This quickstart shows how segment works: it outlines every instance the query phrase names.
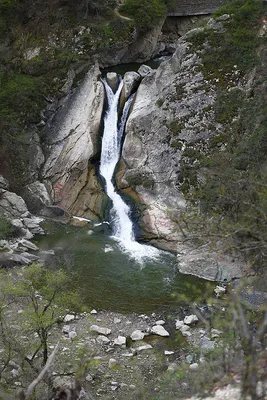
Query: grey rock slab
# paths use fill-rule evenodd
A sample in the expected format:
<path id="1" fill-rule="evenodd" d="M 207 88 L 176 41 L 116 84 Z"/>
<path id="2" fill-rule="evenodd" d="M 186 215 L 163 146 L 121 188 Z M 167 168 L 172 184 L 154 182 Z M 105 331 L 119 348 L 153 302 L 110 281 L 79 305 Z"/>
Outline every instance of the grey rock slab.
<path id="1" fill-rule="evenodd" d="M 198 322 L 198 318 L 195 314 L 191 314 L 193 315 L 186 316 L 183 321 L 185 323 L 183 324 L 189 325 L 196 324 L 194 323 Z"/>
<path id="2" fill-rule="evenodd" d="M 143 78 L 153 72 L 152 68 L 144 64 L 140 66 L 137 72 L 138 72 L 139 75 Z"/>
<path id="3" fill-rule="evenodd" d="M 112 72 L 108 72 L 106 78 L 106 80 L 109 86 L 112 88 L 113 92 L 117 92 L 116 91 L 118 88 L 119 82 L 119 78 L 117 74 L 118 73 Z"/>
<path id="4" fill-rule="evenodd" d="M 126 345 L 126 337 L 122 336 L 118 336 L 118 337 L 114 339 L 114 345 L 123 346 L 121 345 Z"/>
<path id="5" fill-rule="evenodd" d="M 9 188 L 9 183 L 7 179 L 5 179 L 1 174 L 0 177 L 0 189 L 3 189 L 8 190 Z"/>
<path id="6" fill-rule="evenodd" d="M 65 323 L 70 322 L 74 320 L 75 320 L 75 316 L 71 314 L 66 314 L 64 318 L 64 321 Z"/>
<path id="7" fill-rule="evenodd" d="M 146 343 L 142 345 L 137 347 L 135 350 L 138 352 L 145 350 L 152 349 L 153 347 L 149 344 Z"/>
<path id="8" fill-rule="evenodd" d="M 136 330 L 130 335 L 132 336 L 130 336 L 133 341 L 136 341 L 141 340 L 145 337 L 145 333 L 140 330 Z"/>
<path id="9" fill-rule="evenodd" d="M 170 336 L 169 332 L 167 332 L 164 327 L 160 325 L 156 325 L 151 328 L 151 333 L 155 334 L 159 336 L 166 337 Z"/>
<path id="10" fill-rule="evenodd" d="M 110 338 L 109 340 L 106 336 L 102 335 L 100 335 L 96 338 L 96 342 L 100 344 L 109 344 L 110 342 Z"/>
<path id="11" fill-rule="evenodd" d="M 28 211 L 25 201 L 21 197 L 14 193 L 1 189 L 0 190 L 0 214 L 5 216 L 9 218 L 17 218 L 22 216 L 22 214 Z"/>
<path id="12" fill-rule="evenodd" d="M 91 331 L 94 332 L 99 333 L 101 335 L 105 335 L 105 336 L 110 334 L 111 333 L 111 329 L 104 327 L 100 327 L 97 325 L 92 325 L 90 328 Z"/>
<path id="13" fill-rule="evenodd" d="M 141 77 L 138 72 L 130 71 L 125 73 L 123 80 L 122 96 L 125 101 L 129 98 L 129 97 L 137 88 L 141 80 Z"/>

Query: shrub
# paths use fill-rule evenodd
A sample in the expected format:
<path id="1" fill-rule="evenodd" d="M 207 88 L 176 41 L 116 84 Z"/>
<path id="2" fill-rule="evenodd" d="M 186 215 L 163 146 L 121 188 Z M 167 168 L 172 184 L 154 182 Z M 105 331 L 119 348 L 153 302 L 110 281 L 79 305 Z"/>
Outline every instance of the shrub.
<path id="1" fill-rule="evenodd" d="M 163 0 L 126 0 L 120 9 L 121 12 L 128 15 L 134 19 L 136 23 L 138 30 L 141 32 L 147 31 L 155 26 L 161 17 L 162 18 L 167 12 L 167 6 Z"/>
<path id="2" fill-rule="evenodd" d="M 0 240 L 5 240 L 11 238 L 15 233 L 15 228 L 12 226 L 10 221 L 6 218 L 2 216 L 0 216 Z"/>

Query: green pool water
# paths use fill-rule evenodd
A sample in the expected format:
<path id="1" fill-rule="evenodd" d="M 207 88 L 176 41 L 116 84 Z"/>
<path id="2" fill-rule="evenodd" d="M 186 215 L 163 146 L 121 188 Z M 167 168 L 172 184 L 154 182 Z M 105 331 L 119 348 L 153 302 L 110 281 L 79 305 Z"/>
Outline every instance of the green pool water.
<path id="1" fill-rule="evenodd" d="M 103 309 L 122 312 L 149 312 L 166 309 L 174 309 L 182 303 L 177 299 L 186 294 L 189 302 L 194 301 L 196 297 L 195 288 L 203 294 L 213 290 L 211 284 L 195 277 L 180 274 L 177 269 L 177 261 L 175 256 L 164 251 L 158 260 L 150 260 L 141 265 L 137 263 L 121 251 L 117 243 L 104 232 L 91 232 L 88 227 L 78 227 L 51 222 L 44 225 L 48 235 L 38 237 L 37 243 L 43 250 L 54 249 L 56 254 L 55 263 L 68 271 L 74 272 L 76 276 L 76 284 L 86 305 L 92 308 Z"/>

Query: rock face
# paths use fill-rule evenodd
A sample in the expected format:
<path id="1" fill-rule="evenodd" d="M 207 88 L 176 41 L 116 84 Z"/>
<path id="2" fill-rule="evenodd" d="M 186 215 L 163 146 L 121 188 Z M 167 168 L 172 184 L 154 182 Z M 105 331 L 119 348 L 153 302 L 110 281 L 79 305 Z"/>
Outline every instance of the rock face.
<path id="1" fill-rule="evenodd" d="M 94 160 L 98 155 L 100 151 L 99 130 L 104 102 L 104 89 L 102 83 L 97 80 L 100 72 L 97 64 L 90 69 L 81 85 L 74 94 L 69 96 L 65 101 L 55 118 L 51 121 L 46 131 L 48 154 L 43 170 L 42 175 L 50 196 L 54 204 L 61 207 L 73 215 L 82 215 L 91 219 L 96 219 L 101 213 L 103 202 L 106 198 L 96 176 L 94 168 L 92 164 Z"/>
<path id="2" fill-rule="evenodd" d="M 148 60 L 156 55 L 159 51 L 158 44 L 158 40 L 161 34 L 161 31 L 165 18 L 164 16 L 158 23 L 156 27 L 149 31 L 145 33 L 134 41 L 128 48 L 126 52 L 123 55 L 120 61 L 122 63 L 139 62 L 141 63 Z"/>
<path id="3" fill-rule="evenodd" d="M 123 79 L 123 86 L 121 96 L 121 103 L 124 103 L 129 97 L 133 92 L 135 90 L 136 90 L 141 80 L 141 76 L 137 73 L 133 71 L 128 71 L 130 72 L 126 72 Z"/>
<path id="4" fill-rule="evenodd" d="M 117 176 L 118 185 L 126 194 L 131 196 L 139 206 L 139 224 L 141 228 L 140 237 L 155 242 L 163 248 L 177 250 L 179 254 L 179 268 L 181 272 L 195 275 L 212 280 L 226 280 L 230 270 L 232 278 L 244 275 L 244 267 L 243 263 L 232 262 L 230 258 L 222 254 L 214 253 L 208 256 L 210 249 L 204 249 L 201 255 L 199 249 L 193 254 L 194 245 L 186 247 L 183 243 L 186 236 L 184 229 L 181 223 L 181 217 L 187 208 L 183 187 L 188 182 L 186 174 L 198 160 L 190 158 L 190 150 L 199 148 L 204 149 L 207 144 L 224 133 L 225 126 L 216 119 L 215 108 L 218 90 L 218 80 L 206 78 L 202 67 L 201 52 L 196 53 L 191 42 L 204 28 L 198 28 L 189 32 L 177 42 L 177 49 L 171 59 L 161 63 L 157 70 L 150 71 L 143 79 L 137 91 L 133 107 L 126 126 L 126 133 L 122 152 L 123 162 Z M 207 30 L 220 30 L 216 21 L 211 21 L 208 25 Z M 231 83 L 234 89 L 239 84 L 237 75 L 235 83 Z M 196 178 L 197 182 L 201 182 L 202 177 L 199 172 Z M 233 263 L 236 267 L 232 271 Z"/>

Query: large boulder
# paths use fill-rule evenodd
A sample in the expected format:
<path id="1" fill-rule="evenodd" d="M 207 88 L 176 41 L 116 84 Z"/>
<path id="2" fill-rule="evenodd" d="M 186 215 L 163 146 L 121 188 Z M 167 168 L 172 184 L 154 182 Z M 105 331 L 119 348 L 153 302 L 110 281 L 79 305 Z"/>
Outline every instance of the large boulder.
<path id="1" fill-rule="evenodd" d="M 118 88 L 119 82 L 119 78 L 117 74 L 118 73 L 113 72 L 109 72 L 108 74 L 107 72 L 106 80 L 108 84 L 115 93 Z"/>
<path id="2" fill-rule="evenodd" d="M 14 193 L 3 189 L 0 189 L 0 215 L 3 215 L 8 218 L 12 219 L 17 218 L 28 211 L 25 201 L 21 197 Z"/>
<path id="3" fill-rule="evenodd" d="M 51 200 L 45 185 L 38 181 L 36 181 L 26 186 L 24 193 L 24 198 L 27 204 L 28 208 L 31 212 L 36 213 L 43 209 L 44 207 L 51 204 Z"/>
<path id="4" fill-rule="evenodd" d="M 64 101 L 61 108 L 52 121 L 48 122 L 48 127 L 46 131 L 48 156 L 45 163 L 42 174 L 43 180 L 53 203 L 73 215 L 82 215 L 89 218 L 97 219 L 101 212 L 102 203 L 106 198 L 93 167 L 94 159 L 99 156 L 100 148 L 100 139 L 99 132 L 105 97 L 103 85 L 98 79 L 100 72 L 97 63 L 88 72 L 83 82 L 74 94 L 68 96 Z"/>
<path id="5" fill-rule="evenodd" d="M 132 71 L 128 71 L 130 72 L 126 72 L 123 79 L 123 86 L 121 96 L 121 104 L 124 104 L 132 93 L 137 89 L 141 80 L 141 77 L 139 73 Z"/>

